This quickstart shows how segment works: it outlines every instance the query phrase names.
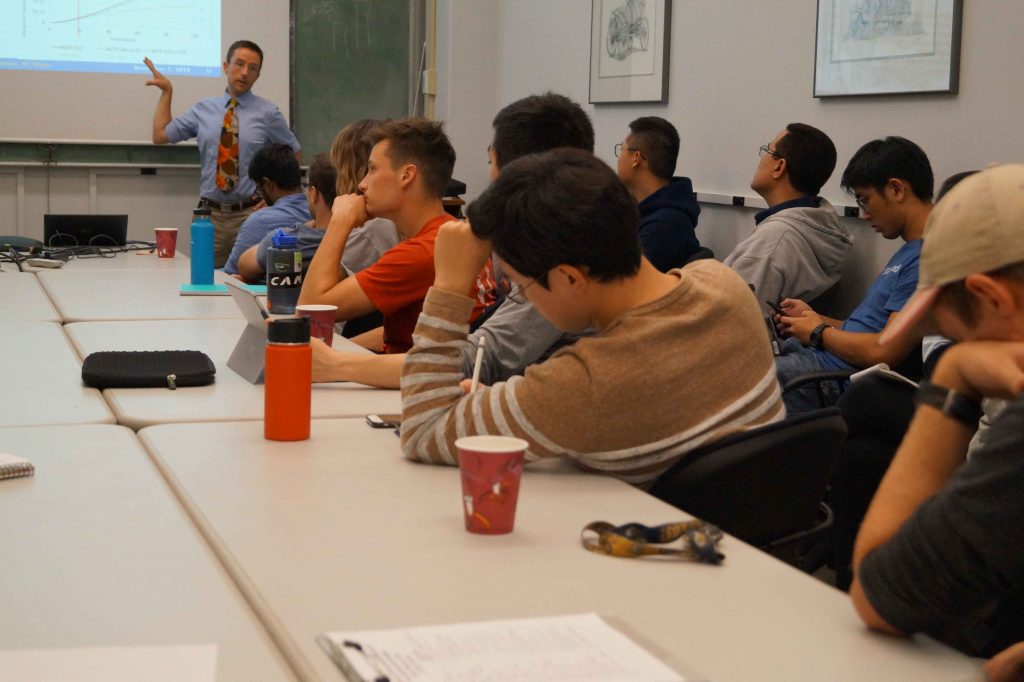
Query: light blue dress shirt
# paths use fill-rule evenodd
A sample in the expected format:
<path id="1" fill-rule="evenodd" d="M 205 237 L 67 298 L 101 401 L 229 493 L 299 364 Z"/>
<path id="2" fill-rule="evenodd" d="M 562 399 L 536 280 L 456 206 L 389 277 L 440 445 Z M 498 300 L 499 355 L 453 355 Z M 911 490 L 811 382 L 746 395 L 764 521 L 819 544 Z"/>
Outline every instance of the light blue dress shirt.
<path id="1" fill-rule="evenodd" d="M 255 95 L 251 91 L 239 96 L 236 110 L 239 126 L 239 178 L 236 187 L 230 192 L 222 192 L 216 184 L 218 146 L 225 113 L 230 96 L 225 92 L 222 96 L 203 99 L 194 105 L 184 114 L 172 120 L 165 128 L 169 143 L 174 143 L 193 138 L 197 139 L 201 162 L 200 196 L 222 203 L 233 203 L 249 199 L 256 191 L 255 183 L 248 177 L 248 169 L 254 155 L 260 148 L 272 143 L 288 144 L 297 153 L 301 147 L 277 106 L 268 100 Z"/>

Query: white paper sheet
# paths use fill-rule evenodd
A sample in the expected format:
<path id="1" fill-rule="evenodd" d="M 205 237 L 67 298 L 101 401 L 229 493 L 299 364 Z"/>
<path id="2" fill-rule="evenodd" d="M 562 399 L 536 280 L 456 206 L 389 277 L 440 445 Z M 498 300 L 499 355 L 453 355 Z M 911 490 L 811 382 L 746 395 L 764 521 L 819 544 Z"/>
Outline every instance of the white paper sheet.
<path id="1" fill-rule="evenodd" d="M 576 615 L 369 631 L 328 632 L 325 637 L 333 644 L 335 661 L 341 653 L 360 676 L 345 671 L 353 679 L 386 675 L 390 682 L 481 682 L 585 681 L 598 680 L 604 682 L 687 682 L 684 678 L 604 621 L 597 613 Z M 363 653 L 351 645 L 344 642 L 358 643 Z"/>

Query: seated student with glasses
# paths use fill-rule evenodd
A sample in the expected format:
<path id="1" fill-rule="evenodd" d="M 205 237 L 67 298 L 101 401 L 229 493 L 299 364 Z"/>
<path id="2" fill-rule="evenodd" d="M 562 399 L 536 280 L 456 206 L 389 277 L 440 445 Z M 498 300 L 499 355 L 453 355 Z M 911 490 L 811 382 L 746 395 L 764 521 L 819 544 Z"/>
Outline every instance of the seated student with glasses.
<path id="1" fill-rule="evenodd" d="M 760 158 L 750 185 L 768 204 L 769 208 L 755 214 L 755 226 L 752 232 L 736 246 L 724 261 L 751 285 L 763 310 L 768 313 L 767 302 L 776 303 L 787 298 L 813 301 L 837 283 L 852 245 L 852 236 L 840 222 L 834 207 L 818 193 L 833 172 L 836 162 L 836 149 L 830 138 L 821 131 L 803 123 L 791 123 L 768 144 L 759 148 Z"/>
<path id="2" fill-rule="evenodd" d="M 455 438 L 480 433 L 521 437 L 529 443 L 527 459 L 570 456 L 580 467 L 646 487 L 688 451 L 729 434 L 780 420 L 784 414 L 760 312 L 744 281 L 718 261 L 701 259 L 680 270 L 660 273 L 642 255 L 637 232 L 639 217 L 632 195 L 605 163 L 580 149 L 557 149 L 520 158 L 503 168 L 500 176 L 468 209 L 470 224 L 452 221 L 440 229 L 435 251 L 436 275 L 415 332 L 416 346 L 406 355 L 402 379 L 403 417 L 402 446 L 407 459 L 455 465 Z M 580 339 L 520 375 L 464 396 L 458 343 L 467 337 L 472 302 L 464 290 L 492 250 L 516 288 L 509 293 L 528 301 L 556 328 L 573 333 L 596 327 L 596 335 Z"/>
<path id="3" fill-rule="evenodd" d="M 780 303 L 783 313 L 773 317 L 786 340 L 776 361 L 777 378 L 782 386 L 797 376 L 823 370 L 863 369 L 882 362 L 895 367 L 921 346 L 921 337 L 908 337 L 884 347 L 877 343 L 883 330 L 896 319 L 917 285 L 918 265 L 925 225 L 931 212 L 934 178 L 928 158 L 919 146 L 901 137 L 888 137 L 866 143 L 854 155 L 843 173 L 841 185 L 856 198 L 863 219 L 886 240 L 901 239 L 905 242 L 895 253 L 871 286 L 863 300 L 845 321 L 822 316 L 801 299 L 787 298 Z M 790 415 L 822 407 L 816 387 L 809 385 L 786 392 L 783 397 Z M 838 388 L 829 384 L 825 398 L 833 404 L 839 397 Z"/>
<path id="4" fill-rule="evenodd" d="M 688 177 L 674 176 L 680 144 L 678 132 L 670 122 L 662 118 L 650 116 L 638 118 L 629 124 L 630 131 L 623 142 L 615 145 L 618 177 L 624 182 L 638 203 L 640 213 L 639 236 L 643 253 L 656 268 L 663 272 L 682 266 L 701 249 L 695 233 L 700 208 L 695 198 L 691 181 Z"/>
<path id="5" fill-rule="evenodd" d="M 244 252 L 257 244 L 267 235 L 282 227 L 292 227 L 295 223 L 309 221 L 311 217 L 306 196 L 301 189 L 301 171 L 298 162 L 290 146 L 283 144 L 273 144 L 262 148 L 255 154 L 249 167 L 249 174 L 256 187 L 256 193 L 267 203 L 265 207 L 254 212 L 242 223 L 224 268 L 225 274 L 239 275 L 238 262 Z"/>

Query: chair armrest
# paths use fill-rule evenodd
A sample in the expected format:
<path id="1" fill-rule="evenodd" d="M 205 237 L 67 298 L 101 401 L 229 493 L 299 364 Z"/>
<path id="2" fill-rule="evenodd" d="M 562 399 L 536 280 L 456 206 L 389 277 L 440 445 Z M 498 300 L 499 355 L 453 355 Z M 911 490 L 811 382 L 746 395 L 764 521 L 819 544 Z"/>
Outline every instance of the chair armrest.
<path id="1" fill-rule="evenodd" d="M 787 382 L 782 388 L 783 393 L 809 383 L 820 384 L 827 381 L 834 381 L 841 382 L 848 379 L 857 370 L 823 370 L 825 371 L 811 372 L 797 376 Z"/>

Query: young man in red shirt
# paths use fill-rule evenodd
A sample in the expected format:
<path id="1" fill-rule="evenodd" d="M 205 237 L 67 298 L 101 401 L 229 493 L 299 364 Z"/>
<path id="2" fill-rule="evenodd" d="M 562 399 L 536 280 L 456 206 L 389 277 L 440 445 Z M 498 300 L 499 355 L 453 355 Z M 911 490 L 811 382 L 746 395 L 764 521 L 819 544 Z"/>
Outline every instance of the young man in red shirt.
<path id="1" fill-rule="evenodd" d="M 412 346 L 411 337 L 426 294 L 434 279 L 434 241 L 439 227 L 452 219 L 443 209 L 442 198 L 454 166 L 455 153 L 440 123 L 421 118 L 411 118 L 384 123 L 370 134 L 373 144 L 366 175 L 358 187 L 360 193 L 340 196 L 335 199 L 329 226 L 305 277 L 299 304 L 332 304 L 338 307 L 337 320 L 347 320 L 378 311 L 383 314 L 384 322 L 380 331 L 363 336 L 360 341 L 369 348 L 387 353 L 403 353 Z M 402 241 L 383 255 L 374 265 L 349 277 L 339 266 L 349 234 L 363 225 L 371 217 L 386 218 L 395 223 Z M 489 262 L 480 273 L 469 295 L 475 299 L 474 319 L 493 301 L 494 281 Z"/>

